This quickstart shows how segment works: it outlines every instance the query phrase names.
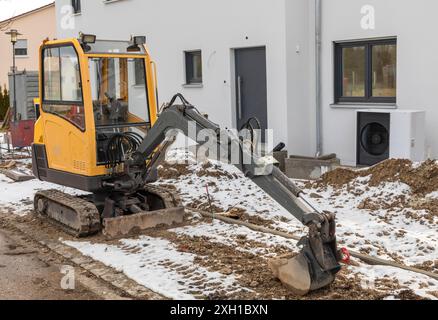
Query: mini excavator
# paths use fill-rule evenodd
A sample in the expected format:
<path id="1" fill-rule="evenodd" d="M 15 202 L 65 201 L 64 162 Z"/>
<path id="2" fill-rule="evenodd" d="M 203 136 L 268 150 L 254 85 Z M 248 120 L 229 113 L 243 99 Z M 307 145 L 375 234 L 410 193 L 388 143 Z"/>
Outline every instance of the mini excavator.
<path id="1" fill-rule="evenodd" d="M 32 147 L 34 175 L 41 180 L 83 191 L 85 195 L 75 196 L 56 190 L 45 190 L 37 192 L 34 199 L 35 211 L 39 216 L 50 221 L 66 232 L 77 237 L 86 237 L 101 232 L 110 237 L 119 237 L 160 225 L 181 224 L 185 211 L 176 193 L 151 184 L 158 179 L 157 171 L 166 151 L 173 142 L 178 131 L 188 136 L 190 122 L 197 133 L 208 128 L 217 135 L 218 154 L 231 154 L 230 150 L 237 146 L 241 158 L 251 159 L 246 165 L 241 160 L 236 167 L 300 221 L 309 228 L 309 234 L 299 242 L 301 252 L 293 257 L 278 259 L 270 265 L 275 275 L 288 287 L 298 294 L 304 294 L 330 285 L 339 271 L 342 252 L 337 248 L 334 215 L 316 211 L 302 199 L 302 191 L 279 170 L 272 158 L 255 155 L 238 136 L 212 122 L 180 94 L 175 95 L 162 109 L 158 110 L 156 67 L 147 49 L 145 36 L 132 37 L 130 41 L 110 41 L 98 40 L 94 35 L 82 34 L 77 38 L 58 40 L 45 40 L 40 47 L 40 96 L 37 107 L 34 142 Z"/>

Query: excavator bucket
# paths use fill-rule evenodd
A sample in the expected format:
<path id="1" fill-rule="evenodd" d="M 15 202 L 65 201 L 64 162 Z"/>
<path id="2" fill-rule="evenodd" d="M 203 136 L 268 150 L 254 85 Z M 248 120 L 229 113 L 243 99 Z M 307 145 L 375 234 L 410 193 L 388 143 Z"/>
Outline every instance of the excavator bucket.
<path id="1" fill-rule="evenodd" d="M 306 259 L 304 255 L 300 253 L 296 256 L 288 255 L 277 259 L 273 259 L 269 261 L 269 266 L 276 277 L 289 289 L 293 292 L 298 295 L 303 296 L 309 293 L 311 288 L 311 276 L 308 264 Z"/>
<path id="2" fill-rule="evenodd" d="M 327 267 L 321 267 L 321 264 L 313 252 L 306 237 L 303 242 L 306 244 L 300 253 L 296 255 L 287 255 L 276 259 L 272 259 L 268 262 L 269 266 L 273 273 L 283 284 L 287 288 L 297 295 L 302 296 L 307 295 L 309 292 L 323 288 L 331 284 L 335 279 L 335 274 L 340 271 L 340 266 L 334 257 L 329 253 L 331 249 L 325 250 L 323 264 Z"/>

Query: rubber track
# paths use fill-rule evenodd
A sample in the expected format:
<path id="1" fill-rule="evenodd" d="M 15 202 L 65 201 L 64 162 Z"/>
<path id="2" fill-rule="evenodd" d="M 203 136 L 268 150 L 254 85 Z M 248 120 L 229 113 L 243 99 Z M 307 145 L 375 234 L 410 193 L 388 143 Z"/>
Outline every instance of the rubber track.
<path id="1" fill-rule="evenodd" d="M 84 237 L 95 234 L 100 231 L 101 228 L 100 215 L 95 205 L 83 199 L 65 193 L 58 190 L 47 190 L 43 191 L 36 192 L 34 203 L 36 212 L 38 212 L 37 205 L 38 207 L 38 200 L 43 199 L 49 202 L 55 203 L 69 210 L 74 211 L 77 216 L 80 217 L 80 226 L 74 228 L 56 220 L 44 214 L 42 216 L 52 223 L 60 227 L 65 232 L 76 237 Z"/>

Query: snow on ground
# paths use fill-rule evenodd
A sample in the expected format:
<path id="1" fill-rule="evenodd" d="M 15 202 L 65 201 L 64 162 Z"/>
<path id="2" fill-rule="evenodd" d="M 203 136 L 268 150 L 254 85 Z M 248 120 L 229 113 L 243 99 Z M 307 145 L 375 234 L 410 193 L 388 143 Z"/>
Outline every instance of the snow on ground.
<path id="1" fill-rule="evenodd" d="M 190 299 L 206 297 L 218 290 L 223 290 L 230 294 L 234 291 L 241 290 L 252 291 L 248 288 L 242 288 L 234 275 L 225 275 L 221 273 L 208 271 L 204 268 L 196 265 L 194 261 L 195 255 L 189 253 L 178 251 L 175 245 L 166 239 L 142 236 L 137 239 L 121 240 L 115 245 L 100 244 L 85 242 L 65 241 L 64 243 L 77 249 L 84 254 L 102 262 L 107 265 L 125 273 L 128 277 L 158 293 L 173 299 Z M 211 223 L 201 223 L 169 230 L 172 234 L 193 237 L 203 237 L 210 242 L 226 245 L 234 248 L 238 251 L 261 255 L 267 258 L 277 256 L 274 252 L 276 248 L 283 248 L 289 252 L 297 251 L 296 242 L 287 240 L 281 237 L 262 234 L 241 226 L 231 225 L 216 220 Z"/>
<path id="2" fill-rule="evenodd" d="M 365 289 L 372 289 L 388 293 L 388 296 L 384 299 L 392 299 L 401 292 L 407 290 L 412 290 L 413 293 L 421 297 L 432 300 L 438 300 L 438 281 L 427 276 L 415 273 L 397 268 L 384 266 L 372 266 L 361 263 L 357 266 L 348 266 L 347 268 L 351 273 L 350 277 L 352 280 L 359 279 L 361 286 Z"/>
<path id="3" fill-rule="evenodd" d="M 40 181 L 36 179 L 24 182 L 16 182 L 2 174 L 0 174 L 0 210 L 10 211 L 18 215 L 24 215 L 33 209 L 33 199 L 36 192 L 40 190 L 58 189 L 58 190 L 75 195 L 83 194 L 83 192 L 73 189 L 45 182 Z M 28 174 L 32 175 L 31 166 L 32 161 L 29 157 L 29 152 L 26 150 L 20 151 L 8 152 L 8 147 L 4 140 L 4 133 L 0 133 L 0 159 L 7 163 L 10 161 L 15 161 L 17 164 L 20 170 Z M 24 156 L 29 158 L 21 159 Z M 18 158 L 20 158 L 19 160 L 12 160 Z"/>
<path id="4" fill-rule="evenodd" d="M 387 200 L 396 195 L 409 196 L 411 192 L 410 187 L 400 182 L 387 182 L 375 187 L 370 187 L 365 183 L 370 177 L 356 178 L 351 184 L 357 186 L 354 191 L 348 190 L 348 186 L 338 189 L 328 186 L 324 191 L 319 188 L 311 188 L 306 190 L 307 195 L 305 197 L 321 210 L 326 210 L 336 213 L 337 219 L 337 235 L 341 243 L 351 249 L 375 256 L 379 256 L 385 259 L 394 259 L 411 266 L 420 265 L 426 262 L 435 262 L 438 258 L 438 218 L 433 221 L 424 218 L 428 213 L 424 210 L 414 210 L 410 208 L 394 208 L 369 210 L 374 204 Z M 362 209 L 364 203 L 368 199 L 373 199 L 369 205 Z"/>
<path id="5" fill-rule="evenodd" d="M 185 235 L 191 237 L 203 237 L 208 236 L 210 242 L 222 244 L 233 247 L 238 251 L 247 252 L 257 255 L 262 255 L 267 258 L 276 256 L 276 253 L 271 250 L 273 249 L 281 247 L 290 252 L 298 252 L 297 244 L 296 241 L 286 239 L 279 236 L 272 235 L 253 231 L 245 227 L 236 225 L 231 225 L 215 219 L 212 223 L 202 223 L 181 228 L 173 229 L 172 232 L 181 235 Z M 243 238 L 248 245 L 242 246 L 242 241 L 235 241 Z"/>
<path id="6" fill-rule="evenodd" d="M 424 210 L 417 210 L 416 213 L 421 219 L 410 219 L 406 213 L 413 209 L 407 209 L 400 212 L 391 212 L 391 210 L 380 210 L 373 212 L 357 208 L 366 199 L 377 195 L 377 199 L 384 200 L 395 195 L 410 194 L 410 187 L 400 182 L 389 182 L 375 188 L 367 188 L 366 184 L 370 177 L 362 177 L 357 180 L 364 185 L 359 195 L 351 193 L 346 188 L 337 192 L 332 188 L 328 188 L 322 193 L 317 190 L 306 190 L 308 201 L 321 209 L 337 213 L 338 237 L 349 249 L 356 250 L 390 260 L 394 259 L 409 265 L 415 265 L 437 260 L 438 237 L 436 221 L 432 222 L 420 217 L 425 214 Z M 246 209 L 250 215 L 254 214 L 273 221 L 273 226 L 295 233 L 302 233 L 304 229 L 286 211 L 254 184 L 243 176 L 235 167 L 211 161 L 216 168 L 236 175 L 237 179 L 231 180 L 221 177 L 217 179 L 197 175 L 203 165 L 194 163 L 192 154 L 174 151 L 169 156 L 170 160 L 188 159 L 193 173 L 176 179 L 165 180 L 161 183 L 175 185 L 179 191 L 185 204 L 190 205 L 200 199 L 205 203 L 208 199 L 206 194 L 205 185 L 214 180 L 216 192 L 212 196 L 213 203 L 221 207 L 226 208 L 237 206 Z M 379 282 L 381 278 L 392 278 L 403 287 L 412 289 L 421 296 L 429 298 L 437 298 L 426 292 L 437 292 L 438 282 L 426 276 L 419 275 L 415 273 L 388 267 L 363 265 L 359 268 L 349 267 L 352 272 L 367 283 Z M 188 227 L 185 232 L 194 235 L 209 235 L 213 240 L 231 244 L 227 238 L 220 236 L 220 230 L 213 230 L 209 227 L 205 230 Z M 433 198 L 438 194 L 434 192 L 427 196 Z M 312 194 L 318 194 L 318 197 L 311 197 Z M 238 202 L 244 197 L 244 202 Z"/>
<path id="7" fill-rule="evenodd" d="M 434 199 L 438 199 L 438 191 L 435 191 L 431 193 L 426 196 L 427 198 Z"/>
<path id="8" fill-rule="evenodd" d="M 0 210 L 12 211 L 14 213 L 18 215 L 24 215 L 33 209 L 33 199 L 36 192 L 42 190 L 58 189 L 59 190 L 74 195 L 82 193 L 73 189 L 52 184 L 40 181 L 35 179 L 30 181 L 18 183 L 0 174 Z"/>
<path id="9" fill-rule="evenodd" d="M 417 218 L 413 219 L 404 211 L 358 209 L 367 197 L 387 198 L 395 194 L 409 194 L 409 187 L 400 183 L 392 182 L 378 187 L 379 191 L 364 187 L 361 193 L 351 193 L 348 189 L 336 190 L 329 187 L 324 190 L 306 189 L 308 200 L 320 208 L 337 213 L 338 237 L 342 243 L 352 249 L 389 259 L 396 258 L 409 265 L 437 260 L 438 235 L 436 221 L 421 218 L 426 212 L 416 211 Z M 210 271 L 196 263 L 196 255 L 182 250 L 171 241 L 162 237 L 141 236 L 137 239 L 124 239 L 114 243 L 95 243 L 69 240 L 66 244 L 95 259 L 122 272 L 139 283 L 169 298 L 194 299 L 205 297 L 217 290 L 232 292 L 242 290 L 252 290 L 237 283 L 235 273 Z M 189 159 L 189 171 L 177 178 L 162 179 L 158 184 L 175 186 L 185 205 L 192 206 L 208 203 L 206 188 L 207 184 L 214 205 L 225 210 L 235 207 L 245 209 L 249 216 L 257 216 L 271 223 L 270 227 L 279 228 L 295 234 L 304 234 L 305 228 L 284 209 L 232 166 L 214 162 L 209 165 L 194 163 L 192 154 L 178 150 L 172 150 L 169 156 L 174 159 Z M 237 252 L 257 254 L 265 259 L 277 255 L 280 250 L 296 251 L 295 242 L 278 237 L 259 233 L 240 226 L 230 225 L 217 221 L 210 223 L 202 221 L 191 225 L 168 230 L 176 236 L 201 237 L 206 241 L 230 247 Z M 401 290 L 409 289 L 421 297 L 432 299 L 438 298 L 438 281 L 422 275 L 389 267 L 359 264 L 347 267 L 352 281 L 359 282 L 364 289 L 371 288 L 384 292 L 388 299 L 395 297 Z M 74 194 L 74 190 L 34 180 L 22 183 L 14 183 L 0 173 L 0 208 L 12 208 L 19 215 L 31 210 L 33 194 L 38 190 L 56 188 Z M 437 193 L 433 192 L 427 196 L 436 199 Z M 367 177 L 362 177 L 362 182 L 366 182 Z"/>
<path id="10" fill-rule="evenodd" d="M 217 290 L 224 290 L 231 292 L 241 289 L 235 283 L 235 277 L 231 275 L 224 275 L 218 272 L 210 272 L 204 268 L 198 266 L 194 263 L 195 255 L 181 252 L 168 240 L 143 236 L 138 239 L 126 240 L 121 240 L 118 245 L 92 244 L 88 242 L 64 242 L 70 246 L 76 248 L 84 254 L 93 258 L 124 273 L 133 280 L 157 293 L 172 299 L 193 299 L 205 297 Z"/>
<path id="11" fill-rule="evenodd" d="M 173 162 L 187 161 L 188 167 L 192 174 L 184 175 L 170 179 L 162 179 L 158 184 L 172 185 L 177 188 L 182 199 L 184 205 L 196 208 L 199 202 L 204 204 L 209 202 L 206 188 L 207 184 L 212 205 L 222 208 L 226 211 L 232 208 L 242 208 L 250 215 L 270 220 L 272 227 L 284 229 L 291 233 L 295 233 L 303 235 L 305 229 L 299 221 L 294 218 L 291 214 L 268 195 L 254 183 L 243 175 L 235 166 L 215 161 L 210 161 L 211 167 L 204 168 L 205 163 L 197 163 L 192 152 L 184 152 L 178 150 L 170 150 L 167 156 L 167 160 Z M 218 171 L 222 173 L 226 173 L 233 176 L 221 175 L 216 175 Z"/>

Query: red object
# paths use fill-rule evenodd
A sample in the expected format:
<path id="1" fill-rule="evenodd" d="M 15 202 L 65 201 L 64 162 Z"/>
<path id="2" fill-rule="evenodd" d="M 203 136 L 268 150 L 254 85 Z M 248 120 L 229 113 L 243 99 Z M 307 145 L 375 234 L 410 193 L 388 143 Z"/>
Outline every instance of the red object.
<path id="1" fill-rule="evenodd" d="M 345 264 L 350 264 L 351 260 L 351 255 L 347 248 L 343 248 L 341 249 L 342 257 L 342 262 Z"/>
<path id="2" fill-rule="evenodd" d="M 21 120 L 19 121 L 11 121 L 10 123 L 11 141 L 14 148 L 20 148 L 29 147 L 32 145 L 34 138 L 34 130 L 35 120 Z"/>

